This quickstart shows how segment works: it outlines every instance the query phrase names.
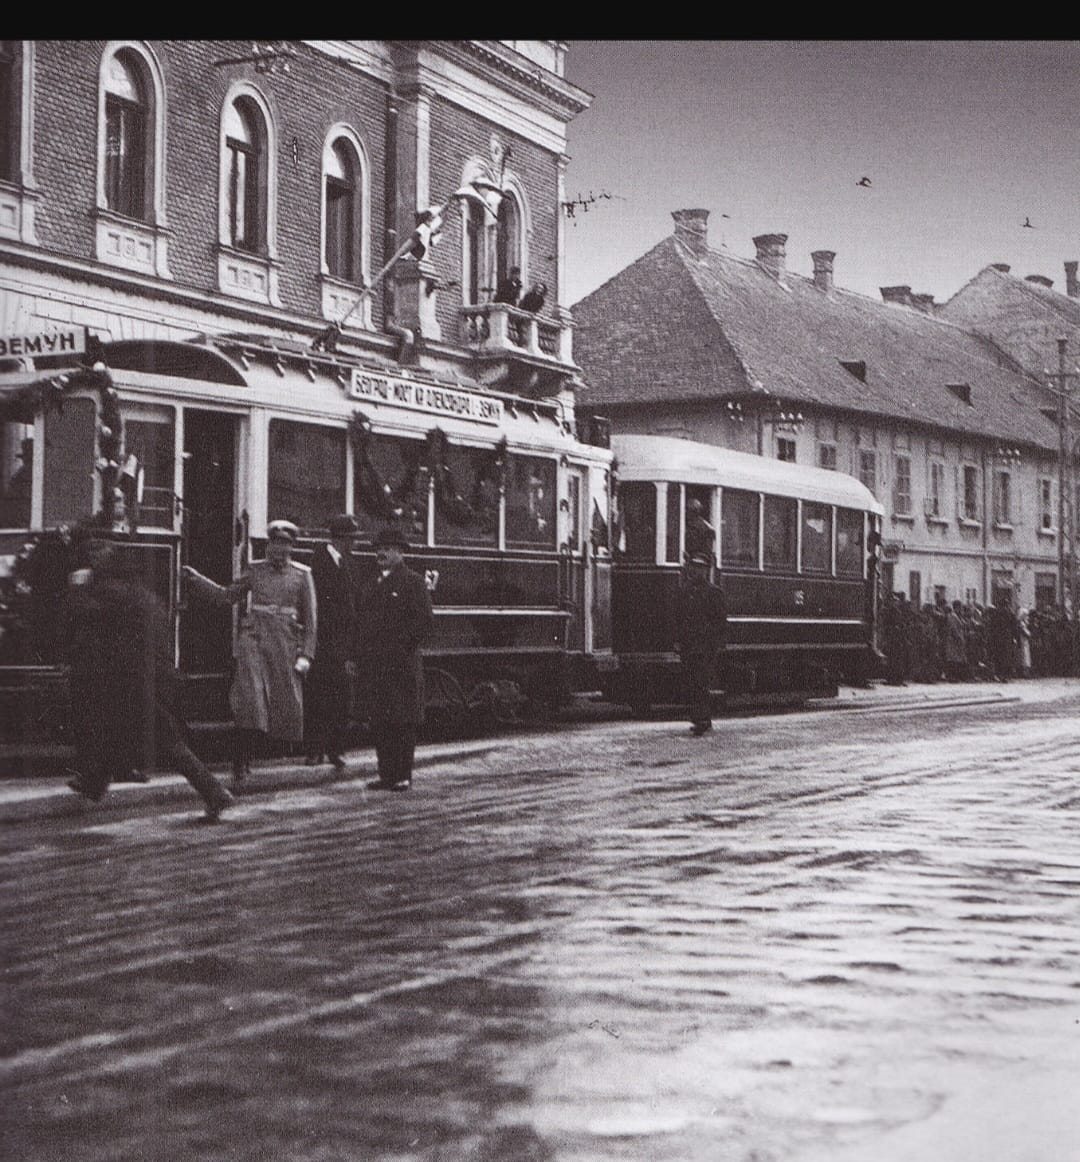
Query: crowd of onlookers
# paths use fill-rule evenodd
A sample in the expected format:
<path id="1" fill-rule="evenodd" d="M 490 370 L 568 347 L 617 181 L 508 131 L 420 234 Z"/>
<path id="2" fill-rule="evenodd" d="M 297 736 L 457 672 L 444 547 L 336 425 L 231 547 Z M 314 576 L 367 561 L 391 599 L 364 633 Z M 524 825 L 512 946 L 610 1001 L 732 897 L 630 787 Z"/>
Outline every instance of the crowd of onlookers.
<path id="1" fill-rule="evenodd" d="M 889 594 L 882 605 L 880 645 L 886 659 L 885 676 L 888 683 L 989 680 L 1005 682 L 1015 677 L 1073 676 L 1080 673 L 1080 625 L 1059 606 L 1014 611 L 1008 603 L 988 604 L 954 602 L 927 603 L 919 607 L 909 602 L 903 593 Z"/>

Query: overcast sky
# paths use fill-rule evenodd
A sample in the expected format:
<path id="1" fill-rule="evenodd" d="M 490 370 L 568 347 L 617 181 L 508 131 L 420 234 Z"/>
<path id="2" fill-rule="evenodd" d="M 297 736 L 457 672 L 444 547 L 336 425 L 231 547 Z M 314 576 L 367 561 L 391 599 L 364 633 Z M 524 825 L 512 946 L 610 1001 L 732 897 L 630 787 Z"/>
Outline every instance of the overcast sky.
<path id="1" fill-rule="evenodd" d="M 567 199 L 596 195 L 597 201 L 567 222 L 567 302 L 572 305 L 672 232 L 671 210 L 708 208 L 710 245 L 752 259 L 754 234 L 787 233 L 788 269 L 811 275 L 811 250 L 834 250 L 836 284 L 878 298 L 880 285 L 906 284 L 943 302 L 990 262 L 1008 262 L 1017 275 L 1044 274 L 1064 291 L 1063 261 L 1080 258 L 1080 41 L 787 41 L 570 41 L 566 77 L 593 95 L 593 104 L 570 124 Z"/>

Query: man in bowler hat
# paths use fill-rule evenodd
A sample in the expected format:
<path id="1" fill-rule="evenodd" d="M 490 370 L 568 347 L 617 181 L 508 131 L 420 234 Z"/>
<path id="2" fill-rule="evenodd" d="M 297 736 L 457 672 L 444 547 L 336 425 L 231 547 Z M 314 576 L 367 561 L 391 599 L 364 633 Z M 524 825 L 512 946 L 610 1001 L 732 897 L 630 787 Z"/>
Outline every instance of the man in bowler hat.
<path id="1" fill-rule="evenodd" d="M 711 553 L 689 553 L 677 598 L 675 629 L 676 641 L 684 676 L 692 734 L 699 737 L 712 729 L 712 712 L 710 694 L 711 681 L 718 653 L 723 648 L 726 634 L 726 607 L 722 590 L 711 581 L 709 574 L 712 561 Z"/>
<path id="2" fill-rule="evenodd" d="M 403 791 L 410 789 L 415 746 L 424 708 L 423 670 L 418 647 L 430 636 L 434 621 L 431 601 L 424 579 L 404 565 L 404 554 L 409 546 L 405 534 L 395 525 L 387 525 L 375 537 L 377 576 L 358 594 L 354 657 L 377 757 L 378 778 L 368 784 L 369 789 Z"/>
<path id="3" fill-rule="evenodd" d="M 355 605 L 358 576 L 351 552 L 358 527 L 354 516 L 339 513 L 328 520 L 330 542 L 316 547 L 310 563 L 318 613 L 316 654 L 305 682 L 304 696 L 306 764 L 312 767 L 327 759 L 338 771 L 346 768 L 343 756 L 350 712 L 351 693 L 350 654 L 355 618 Z"/>

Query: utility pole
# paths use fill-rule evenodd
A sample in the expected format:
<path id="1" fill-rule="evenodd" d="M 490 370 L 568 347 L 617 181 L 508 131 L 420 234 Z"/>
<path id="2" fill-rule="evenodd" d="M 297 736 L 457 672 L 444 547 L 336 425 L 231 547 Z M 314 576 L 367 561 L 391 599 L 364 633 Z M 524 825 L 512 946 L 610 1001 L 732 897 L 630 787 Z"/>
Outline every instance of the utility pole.
<path id="1" fill-rule="evenodd" d="M 1059 598 L 1070 617 L 1075 615 L 1076 526 L 1075 497 L 1071 493 L 1072 463 L 1076 452 L 1071 435 L 1071 393 L 1070 380 L 1080 377 L 1076 371 L 1066 372 L 1066 358 L 1067 338 L 1059 338 L 1057 342 L 1058 352 L 1058 371 L 1054 373 L 1046 372 L 1052 383 L 1052 390 L 1057 398 L 1057 417 L 1059 440 L 1058 467 L 1059 490 L 1058 499 L 1058 580 Z"/>

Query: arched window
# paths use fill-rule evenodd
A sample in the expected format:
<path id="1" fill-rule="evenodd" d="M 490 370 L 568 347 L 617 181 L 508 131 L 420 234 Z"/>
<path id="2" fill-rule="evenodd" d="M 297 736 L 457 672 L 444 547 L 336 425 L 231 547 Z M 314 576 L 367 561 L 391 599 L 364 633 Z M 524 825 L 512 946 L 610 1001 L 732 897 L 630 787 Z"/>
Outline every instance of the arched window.
<path id="1" fill-rule="evenodd" d="M 464 277 L 463 288 L 466 305 L 476 305 L 489 299 L 491 287 L 487 285 L 485 251 L 486 223 L 491 217 L 482 206 L 472 202 L 466 202 L 464 208 Z"/>
<path id="2" fill-rule="evenodd" d="M 224 117 L 225 153 L 223 160 L 226 177 L 225 195 L 227 200 L 227 245 L 252 253 L 262 253 L 266 247 L 266 211 L 267 145 L 266 127 L 260 110 L 250 98 L 241 95 L 228 105 Z"/>
<path id="3" fill-rule="evenodd" d="M 520 213 L 515 197 L 507 190 L 503 194 L 499 207 L 497 223 L 495 225 L 495 286 L 499 286 L 508 276 L 511 269 L 515 267 L 522 268 Z"/>
<path id="4" fill-rule="evenodd" d="M 355 147 L 345 137 L 338 137 L 327 152 L 325 168 L 325 257 L 327 273 L 334 277 L 353 283 L 361 280 L 363 273 L 363 171 Z"/>
<path id="5" fill-rule="evenodd" d="M 120 50 L 111 55 L 105 66 L 105 134 L 104 189 L 106 208 L 134 219 L 146 220 L 148 216 L 147 182 L 149 142 L 148 129 L 150 124 L 148 92 L 140 59 L 130 50 Z"/>

